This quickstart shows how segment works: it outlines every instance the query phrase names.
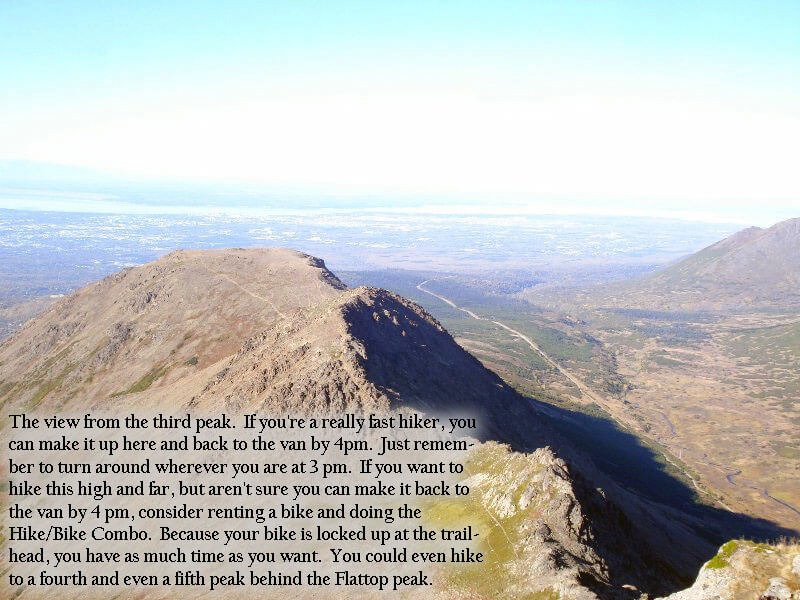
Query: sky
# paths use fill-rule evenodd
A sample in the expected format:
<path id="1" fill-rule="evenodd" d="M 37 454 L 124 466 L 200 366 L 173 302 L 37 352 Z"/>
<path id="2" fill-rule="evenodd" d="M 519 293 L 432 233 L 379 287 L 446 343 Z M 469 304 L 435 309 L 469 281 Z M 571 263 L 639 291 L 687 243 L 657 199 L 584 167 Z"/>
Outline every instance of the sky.
<path id="1" fill-rule="evenodd" d="M 765 223 L 800 214 L 800 1 L 679 1 L 412 1 L 156 2 L 0 1 L 0 159 L 68 165 L 143 181 L 154 179 L 292 191 L 296 193 L 437 199 L 494 207 L 520 205 L 531 211 L 685 215 L 696 218 Z"/>

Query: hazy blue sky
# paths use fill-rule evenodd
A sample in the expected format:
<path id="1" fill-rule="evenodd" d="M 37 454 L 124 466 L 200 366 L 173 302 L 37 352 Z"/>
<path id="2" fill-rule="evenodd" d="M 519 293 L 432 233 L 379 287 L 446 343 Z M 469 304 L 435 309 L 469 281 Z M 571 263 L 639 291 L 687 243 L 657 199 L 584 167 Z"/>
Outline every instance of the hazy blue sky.
<path id="1" fill-rule="evenodd" d="M 800 214 L 800 2 L 672 1 L 488 2 L 306 2 L 0 1 L 0 157 L 69 164 L 141 176 L 259 182 L 265 185 L 337 193 L 386 193 L 479 199 L 489 207 L 512 200 L 533 210 L 693 214 L 699 216 L 767 220 Z"/>

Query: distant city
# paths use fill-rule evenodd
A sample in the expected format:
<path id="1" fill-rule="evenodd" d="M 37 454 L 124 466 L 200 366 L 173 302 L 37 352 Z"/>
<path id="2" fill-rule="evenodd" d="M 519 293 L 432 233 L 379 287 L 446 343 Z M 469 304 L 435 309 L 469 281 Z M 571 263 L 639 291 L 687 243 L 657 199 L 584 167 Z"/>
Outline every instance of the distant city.
<path id="1" fill-rule="evenodd" d="M 0 209 L 0 261 L 6 280 L 15 280 L 18 285 L 7 287 L 0 299 L 4 304 L 41 294 L 61 294 L 124 267 L 142 264 L 178 248 L 289 247 L 323 258 L 333 270 L 400 269 L 461 273 L 513 274 L 516 278 L 597 266 L 613 278 L 613 271 L 622 269 L 626 275 L 659 267 L 706 246 L 738 229 L 742 226 L 650 218 L 543 215 L 495 215 L 423 214 L 362 210 L 312 210 L 291 214 L 265 211 L 260 214 L 238 215 L 221 213 L 217 215 L 123 214 L 37 211 Z"/>

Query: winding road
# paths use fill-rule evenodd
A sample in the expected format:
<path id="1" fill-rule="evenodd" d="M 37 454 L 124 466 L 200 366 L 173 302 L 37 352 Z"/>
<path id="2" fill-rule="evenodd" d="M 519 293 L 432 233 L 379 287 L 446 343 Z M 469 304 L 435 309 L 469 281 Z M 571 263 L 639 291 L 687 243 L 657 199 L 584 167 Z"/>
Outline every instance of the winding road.
<path id="1" fill-rule="evenodd" d="M 582 395 L 599 404 L 606 406 L 606 403 L 593 392 L 579 379 L 549 356 L 529 337 L 499 321 L 494 320 L 480 316 L 472 311 L 457 305 L 449 299 L 443 296 L 422 287 L 432 280 L 426 280 L 415 286 L 418 290 L 428 294 L 448 304 L 454 308 L 465 313 L 474 319 L 490 322 L 504 329 L 516 337 L 523 340 L 551 366 L 557 370 L 574 385 L 578 388 Z"/>
<path id="2" fill-rule="evenodd" d="M 631 425 L 624 423 L 617 418 L 608 402 L 590 389 L 585 383 L 542 350 L 531 338 L 501 322 L 481 316 L 470 310 L 459 306 L 448 298 L 423 287 L 428 283 L 435 280 L 427 279 L 418 284 L 415 289 L 434 297 L 474 319 L 492 323 L 502 328 L 525 342 L 551 366 L 577 387 L 581 394 L 603 407 L 610 416 L 619 424 L 630 429 Z M 800 510 L 785 502 L 770 495 L 767 489 L 755 486 L 751 484 L 737 483 L 732 479 L 739 473 L 726 468 L 730 472 L 726 476 L 727 481 L 735 486 L 746 487 L 758 491 L 766 498 L 799 515 Z M 690 473 L 670 458 L 666 453 L 662 453 L 663 458 L 686 476 L 696 490 L 703 495 L 707 493 Z M 664 413 L 660 413 L 670 428 L 673 437 L 676 433 L 675 427 Z M 716 501 L 728 511 L 735 512 L 732 508 L 720 500 Z"/>

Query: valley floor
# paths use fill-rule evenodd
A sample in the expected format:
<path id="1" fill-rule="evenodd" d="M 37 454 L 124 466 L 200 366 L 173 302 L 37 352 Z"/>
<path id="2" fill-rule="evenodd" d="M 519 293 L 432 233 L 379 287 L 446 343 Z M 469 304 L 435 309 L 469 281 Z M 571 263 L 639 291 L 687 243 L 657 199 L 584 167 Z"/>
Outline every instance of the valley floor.
<path id="1" fill-rule="evenodd" d="M 687 484 L 703 502 L 777 523 L 789 531 L 800 529 L 800 406 L 795 402 L 800 388 L 800 316 L 772 314 L 686 322 L 667 315 L 559 307 L 543 309 L 483 291 L 463 277 L 436 273 L 399 280 L 397 274 L 391 282 L 430 310 L 456 337 L 458 342 L 521 391 L 553 405 L 607 416 L 653 451 L 666 470 Z"/>

